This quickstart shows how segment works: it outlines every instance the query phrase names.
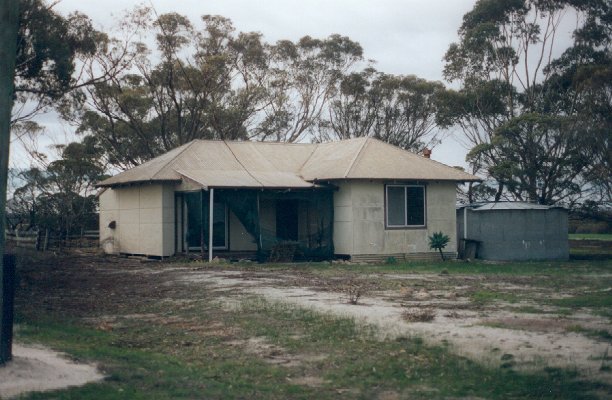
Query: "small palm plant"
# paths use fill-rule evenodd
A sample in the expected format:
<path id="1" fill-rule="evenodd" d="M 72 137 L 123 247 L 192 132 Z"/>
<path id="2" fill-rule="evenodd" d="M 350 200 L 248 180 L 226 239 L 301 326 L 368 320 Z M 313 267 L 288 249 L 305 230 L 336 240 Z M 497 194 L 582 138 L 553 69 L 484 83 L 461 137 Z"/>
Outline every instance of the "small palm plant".
<path id="1" fill-rule="evenodd" d="M 450 241 L 450 237 L 446 235 L 441 232 L 436 232 L 432 234 L 434 235 L 429 236 L 429 245 L 431 249 L 437 249 L 440 253 L 442 260 L 445 261 L 444 255 L 442 251 Z"/>

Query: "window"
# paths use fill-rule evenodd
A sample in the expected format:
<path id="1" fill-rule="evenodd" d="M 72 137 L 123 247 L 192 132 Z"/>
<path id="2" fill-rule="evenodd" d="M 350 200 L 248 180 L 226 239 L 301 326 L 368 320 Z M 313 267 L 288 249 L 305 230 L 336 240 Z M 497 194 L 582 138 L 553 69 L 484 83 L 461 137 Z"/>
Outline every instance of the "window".
<path id="1" fill-rule="evenodd" d="M 201 193 L 184 193 L 186 216 L 186 241 L 190 250 L 196 250 L 201 248 L 202 242 L 201 232 L 203 227 L 206 232 L 209 226 L 202 227 L 202 215 L 204 214 L 205 222 L 208 218 L 208 199 L 202 204 Z M 227 249 L 228 245 L 227 241 L 228 235 L 228 211 L 225 203 L 218 202 L 214 202 L 213 217 L 213 249 Z M 208 248 L 208 237 L 204 237 L 204 247 Z"/>
<path id="2" fill-rule="evenodd" d="M 392 228 L 417 227 L 424 227 L 426 218 L 425 213 L 425 187 L 422 185 L 386 185 L 386 226 Z"/>

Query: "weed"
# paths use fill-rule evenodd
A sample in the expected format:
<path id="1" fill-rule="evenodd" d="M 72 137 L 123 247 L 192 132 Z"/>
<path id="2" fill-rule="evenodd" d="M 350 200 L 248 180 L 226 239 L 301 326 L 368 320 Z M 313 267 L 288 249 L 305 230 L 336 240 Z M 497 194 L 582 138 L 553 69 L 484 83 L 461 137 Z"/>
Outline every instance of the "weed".
<path id="1" fill-rule="evenodd" d="M 385 264 L 389 265 L 393 265 L 397 264 L 397 259 L 395 257 L 391 256 L 385 260 Z"/>
<path id="2" fill-rule="evenodd" d="M 364 293 L 364 286 L 360 284 L 350 283 L 345 286 L 345 292 L 348 298 L 348 303 L 355 305 L 358 304 L 359 299 L 361 298 Z"/>
<path id="3" fill-rule="evenodd" d="M 434 320 L 435 316 L 435 311 L 430 308 L 421 308 L 423 309 L 412 310 L 408 310 L 403 313 L 403 318 L 410 322 L 430 322 Z"/>

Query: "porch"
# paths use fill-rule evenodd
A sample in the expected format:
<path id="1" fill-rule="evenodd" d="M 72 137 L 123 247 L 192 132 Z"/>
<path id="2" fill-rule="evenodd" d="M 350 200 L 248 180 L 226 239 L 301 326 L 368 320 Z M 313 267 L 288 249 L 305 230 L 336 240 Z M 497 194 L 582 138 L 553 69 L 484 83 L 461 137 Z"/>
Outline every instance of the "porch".
<path id="1" fill-rule="evenodd" d="M 318 260 L 329 259 L 334 255 L 333 242 L 333 189 L 327 187 L 319 188 L 281 190 L 275 189 L 216 189 L 212 188 L 195 191 L 175 192 L 175 253 L 200 252 L 203 259 L 212 260 L 215 256 L 234 258 L 249 258 L 248 255 L 254 255 L 258 261 L 279 261 Z"/>

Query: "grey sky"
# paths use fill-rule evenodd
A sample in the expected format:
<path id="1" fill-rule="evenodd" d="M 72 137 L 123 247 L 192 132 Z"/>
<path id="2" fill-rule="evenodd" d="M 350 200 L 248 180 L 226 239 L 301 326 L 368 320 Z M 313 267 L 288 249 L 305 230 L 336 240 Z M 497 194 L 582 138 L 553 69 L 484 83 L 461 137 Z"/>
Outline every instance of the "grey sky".
<path id="1" fill-rule="evenodd" d="M 189 16 L 195 23 L 200 16 L 207 14 L 218 14 L 230 18 L 238 31 L 256 31 L 262 33 L 266 41 L 271 42 L 281 39 L 295 40 L 303 36 L 324 37 L 336 32 L 358 42 L 363 46 L 365 58 L 375 60 L 377 70 L 395 74 L 412 74 L 431 80 L 442 80 L 443 56 L 450 43 L 457 40 L 457 30 L 464 14 L 472 8 L 477 0 L 300 0 L 268 0 L 264 2 L 249 0 L 153 0 L 152 3 L 158 13 L 175 12 Z M 94 22 L 95 28 L 109 30 L 125 11 L 144 2 L 135 0 L 108 0 L 100 1 L 62 0 L 55 9 L 65 14 L 78 10 L 88 15 Z M 433 158 L 450 165 L 464 165 L 466 150 L 453 139 L 453 131 L 434 151 Z M 43 140 L 44 144 L 64 141 L 72 130 L 57 120 L 52 113 L 39 118 L 48 128 L 51 137 Z M 12 158 L 14 164 L 24 157 L 22 150 L 15 146 Z"/>

